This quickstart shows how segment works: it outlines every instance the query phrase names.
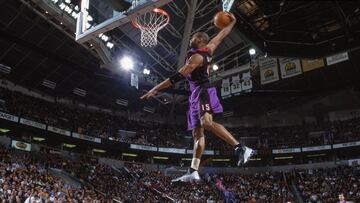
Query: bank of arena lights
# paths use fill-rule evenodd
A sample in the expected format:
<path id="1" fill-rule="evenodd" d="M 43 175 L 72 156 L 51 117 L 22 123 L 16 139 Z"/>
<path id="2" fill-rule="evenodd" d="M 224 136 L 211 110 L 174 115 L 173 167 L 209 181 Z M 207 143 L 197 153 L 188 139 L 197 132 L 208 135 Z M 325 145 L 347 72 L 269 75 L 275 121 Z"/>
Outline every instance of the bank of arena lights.
<path id="1" fill-rule="evenodd" d="M 51 0 L 51 2 L 55 4 L 55 5 L 66 13 L 70 15 L 72 18 L 76 20 L 78 17 L 80 11 L 80 7 L 71 3 L 71 0 Z M 101 40 L 105 42 L 106 46 L 110 49 L 112 49 L 114 46 L 114 42 L 110 41 L 110 37 L 104 34 L 100 34 L 99 37 Z M 90 15 L 88 15 L 87 18 L 86 28 L 88 29 L 92 27 L 93 27 L 94 22 L 93 24 L 94 18 Z"/>

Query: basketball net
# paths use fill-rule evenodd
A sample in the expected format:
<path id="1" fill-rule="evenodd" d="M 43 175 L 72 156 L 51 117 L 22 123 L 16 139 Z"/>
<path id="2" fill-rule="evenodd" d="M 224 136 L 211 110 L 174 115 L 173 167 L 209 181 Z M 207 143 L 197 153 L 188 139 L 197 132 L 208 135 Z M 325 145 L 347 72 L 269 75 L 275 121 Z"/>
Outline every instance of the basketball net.
<path id="1" fill-rule="evenodd" d="M 135 27 L 140 29 L 141 33 L 141 46 L 146 47 L 151 47 L 156 46 L 158 42 L 157 40 L 158 32 L 162 29 L 169 23 L 170 19 L 170 15 L 165 11 L 161 9 L 157 8 L 156 8 L 151 11 L 144 14 L 136 17 L 132 22 Z"/>

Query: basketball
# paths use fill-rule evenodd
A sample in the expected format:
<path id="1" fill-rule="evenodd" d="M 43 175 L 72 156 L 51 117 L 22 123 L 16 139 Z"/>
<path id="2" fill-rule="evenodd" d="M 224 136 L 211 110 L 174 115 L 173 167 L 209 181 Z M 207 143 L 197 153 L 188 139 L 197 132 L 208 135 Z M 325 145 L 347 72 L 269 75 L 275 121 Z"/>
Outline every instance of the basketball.
<path id="1" fill-rule="evenodd" d="M 228 12 L 221 11 L 217 13 L 214 17 L 214 23 L 216 27 L 222 29 L 231 23 L 232 20 L 228 13 Z"/>

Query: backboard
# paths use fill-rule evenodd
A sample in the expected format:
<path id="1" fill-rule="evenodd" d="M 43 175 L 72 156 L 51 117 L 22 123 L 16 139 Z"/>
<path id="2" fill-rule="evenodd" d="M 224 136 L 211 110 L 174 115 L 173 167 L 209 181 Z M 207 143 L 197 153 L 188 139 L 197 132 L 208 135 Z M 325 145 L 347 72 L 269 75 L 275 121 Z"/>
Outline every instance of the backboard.
<path id="1" fill-rule="evenodd" d="M 119 12 L 115 10 L 111 4 L 111 2 L 117 0 L 81 0 L 81 9 L 77 20 L 76 35 L 76 41 L 80 43 L 86 42 L 97 37 L 101 34 L 104 33 L 131 21 L 135 17 L 143 14 L 152 10 L 152 9 L 160 7 L 170 2 L 172 0 L 126 0 L 132 4 L 130 9 L 124 12 Z"/>
<path id="2" fill-rule="evenodd" d="M 234 0 L 222 0 L 223 6 L 223 11 L 228 11 L 229 13 L 231 9 L 234 2 Z"/>

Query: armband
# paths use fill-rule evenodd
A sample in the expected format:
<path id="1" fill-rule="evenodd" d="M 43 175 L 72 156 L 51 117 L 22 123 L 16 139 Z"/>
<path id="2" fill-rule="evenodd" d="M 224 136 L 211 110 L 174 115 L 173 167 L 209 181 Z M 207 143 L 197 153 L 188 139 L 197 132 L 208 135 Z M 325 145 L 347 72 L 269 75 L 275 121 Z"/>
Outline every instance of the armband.
<path id="1" fill-rule="evenodd" d="M 185 77 L 179 72 L 176 73 L 170 77 L 169 78 L 170 82 L 173 84 L 174 84 L 185 79 Z"/>

